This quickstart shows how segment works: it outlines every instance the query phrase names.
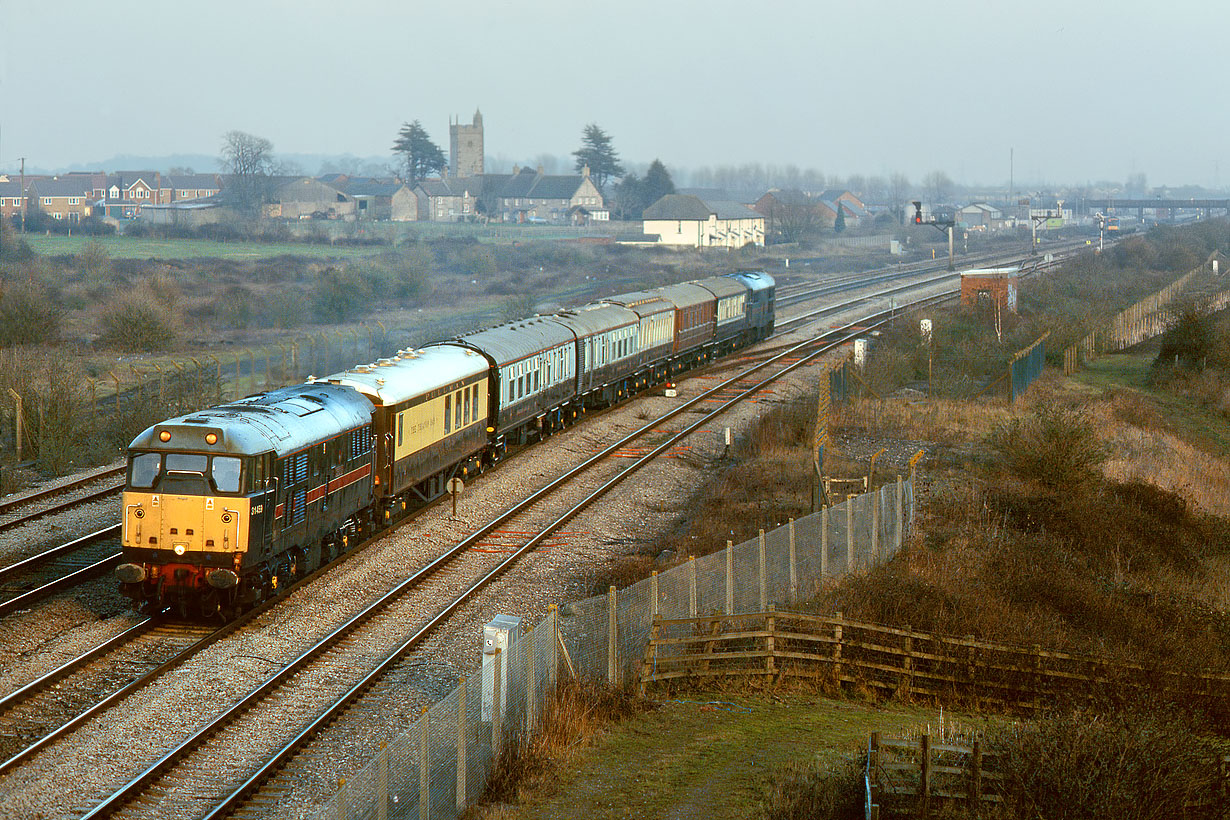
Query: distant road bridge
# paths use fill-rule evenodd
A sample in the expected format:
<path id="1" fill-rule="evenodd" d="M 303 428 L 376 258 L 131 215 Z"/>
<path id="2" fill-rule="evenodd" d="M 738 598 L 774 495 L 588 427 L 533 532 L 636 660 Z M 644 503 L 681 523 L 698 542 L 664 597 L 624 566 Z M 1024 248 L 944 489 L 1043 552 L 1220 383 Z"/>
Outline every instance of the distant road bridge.
<path id="1" fill-rule="evenodd" d="M 1135 209 L 1142 218 L 1144 210 L 1162 210 L 1201 209 L 1207 216 L 1211 211 L 1222 210 L 1230 214 L 1230 199 L 1146 199 L 1092 199 L 1084 200 L 1084 206 L 1089 212 L 1114 210 L 1122 211 Z"/>

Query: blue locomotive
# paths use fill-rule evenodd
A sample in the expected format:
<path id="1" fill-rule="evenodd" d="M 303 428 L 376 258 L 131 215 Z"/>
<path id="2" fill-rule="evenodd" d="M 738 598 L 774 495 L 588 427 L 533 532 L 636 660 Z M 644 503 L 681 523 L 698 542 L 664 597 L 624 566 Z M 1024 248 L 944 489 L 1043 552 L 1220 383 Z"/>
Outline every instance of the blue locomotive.
<path id="1" fill-rule="evenodd" d="M 505 456 L 509 446 L 539 440 L 567 426 L 587 410 L 608 406 L 688 369 L 765 338 L 773 332 L 775 282 L 766 272 L 745 272 L 615 296 L 577 308 L 502 324 L 309 381 L 167 420 L 142 432 L 131 444 L 122 516 L 123 563 L 116 570 L 122 592 L 150 611 L 171 611 L 188 618 L 230 617 L 278 593 L 377 530 L 443 494 L 450 478 L 476 475 Z"/>

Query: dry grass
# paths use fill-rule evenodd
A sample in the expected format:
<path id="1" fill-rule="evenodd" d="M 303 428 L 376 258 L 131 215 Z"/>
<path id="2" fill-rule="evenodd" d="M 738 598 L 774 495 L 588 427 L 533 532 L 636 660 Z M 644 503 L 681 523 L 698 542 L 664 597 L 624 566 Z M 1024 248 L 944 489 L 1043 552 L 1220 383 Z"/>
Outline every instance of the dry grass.
<path id="1" fill-rule="evenodd" d="M 636 698 L 631 689 L 611 689 L 594 681 L 562 681 L 548 700 L 539 732 L 533 738 L 513 737 L 506 742 L 482 796 L 463 816 L 472 820 L 495 820 L 506 816 L 506 804 L 518 802 L 524 791 L 541 789 L 550 784 L 555 773 L 565 766 L 598 736 L 614 723 L 649 709 L 648 702 Z"/>

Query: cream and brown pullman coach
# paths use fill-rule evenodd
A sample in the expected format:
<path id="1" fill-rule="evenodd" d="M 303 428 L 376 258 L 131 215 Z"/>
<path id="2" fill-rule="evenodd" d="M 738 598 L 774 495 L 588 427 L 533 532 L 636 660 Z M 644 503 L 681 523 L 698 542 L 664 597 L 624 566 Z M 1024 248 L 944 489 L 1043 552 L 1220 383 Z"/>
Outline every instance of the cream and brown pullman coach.
<path id="1" fill-rule="evenodd" d="M 491 388 L 488 361 L 476 351 L 455 345 L 443 344 L 411 350 L 317 380 L 357 390 L 375 405 L 374 422 L 375 443 L 373 496 L 386 521 L 413 506 L 419 506 L 444 493 L 447 480 L 455 475 L 464 478 L 479 469 L 481 456 L 488 443 Z"/>

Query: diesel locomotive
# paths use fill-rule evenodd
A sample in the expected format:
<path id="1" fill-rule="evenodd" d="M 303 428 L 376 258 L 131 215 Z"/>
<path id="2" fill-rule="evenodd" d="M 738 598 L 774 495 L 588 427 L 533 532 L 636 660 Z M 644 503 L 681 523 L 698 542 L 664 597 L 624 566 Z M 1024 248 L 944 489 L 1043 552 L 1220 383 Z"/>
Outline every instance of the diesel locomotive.
<path id="1" fill-rule="evenodd" d="M 130 444 L 122 514 L 122 562 L 115 570 L 123 593 L 144 609 L 192 618 L 231 617 L 280 592 L 374 532 L 441 495 L 452 477 L 471 477 L 504 458 L 510 446 L 537 441 L 570 424 L 588 410 L 609 406 L 686 370 L 769 336 L 773 331 L 775 282 L 766 272 L 743 272 L 611 297 L 581 307 L 519 320 L 424 346 L 337 373 L 167 420 L 145 430 Z"/>

